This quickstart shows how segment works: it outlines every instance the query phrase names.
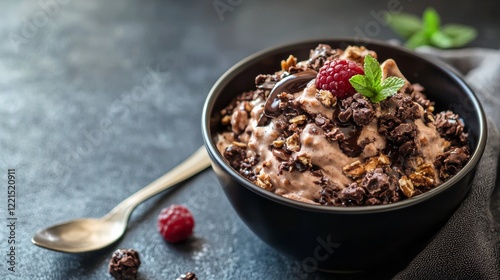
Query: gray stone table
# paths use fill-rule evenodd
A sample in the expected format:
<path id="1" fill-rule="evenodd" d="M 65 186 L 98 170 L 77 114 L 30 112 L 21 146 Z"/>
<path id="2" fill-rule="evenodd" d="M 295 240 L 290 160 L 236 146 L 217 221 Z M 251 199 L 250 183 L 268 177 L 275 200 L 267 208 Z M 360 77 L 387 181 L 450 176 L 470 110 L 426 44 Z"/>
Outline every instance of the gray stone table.
<path id="1" fill-rule="evenodd" d="M 63 220 L 80 217 L 97 217 L 103 215 L 122 200 L 175 166 L 202 145 L 200 122 L 202 106 L 209 89 L 222 73 L 241 59 L 261 49 L 297 40 L 315 38 L 363 36 L 385 40 L 396 37 L 379 19 L 380 12 L 386 10 L 392 1 L 255 1 L 244 0 L 174 1 L 145 0 L 99 1 L 54 0 L 16 1 L 5 0 L 0 3 L 0 174 L 0 279 L 110 279 L 106 264 L 115 248 L 135 248 L 141 253 L 142 263 L 139 279 L 174 279 L 182 273 L 192 270 L 202 279 L 329 279 L 330 275 L 313 272 L 308 274 L 295 272 L 295 262 L 279 254 L 258 239 L 237 217 L 221 191 L 213 171 L 208 170 L 139 206 L 132 215 L 127 233 L 119 242 L 98 252 L 75 255 L 44 250 L 31 244 L 30 240 L 36 229 Z M 433 4 L 447 22 L 458 22 L 475 26 L 481 35 L 470 45 L 499 48 L 500 25 L 499 5 L 494 2 L 441 1 Z M 185 204 L 193 211 L 196 221 L 195 235 L 189 241 L 178 245 L 168 245 L 156 231 L 156 218 L 161 209 L 173 203 Z M 8 270 L 10 230 L 7 226 L 7 169 L 15 169 L 16 180 L 15 239 L 15 274 Z M 432 1 L 396 0 L 402 11 L 420 14 Z"/>

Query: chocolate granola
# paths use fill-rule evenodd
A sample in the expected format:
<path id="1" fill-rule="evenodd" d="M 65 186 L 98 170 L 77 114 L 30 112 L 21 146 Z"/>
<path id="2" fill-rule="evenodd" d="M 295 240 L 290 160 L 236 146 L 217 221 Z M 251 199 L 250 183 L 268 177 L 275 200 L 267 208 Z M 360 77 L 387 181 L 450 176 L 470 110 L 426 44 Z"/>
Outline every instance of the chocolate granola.
<path id="1" fill-rule="evenodd" d="M 388 204 L 407 199 L 437 187 L 461 170 L 469 158 L 468 141 L 463 122 L 459 115 L 451 111 L 435 112 L 434 102 L 428 99 L 422 85 L 409 83 L 401 73 L 392 59 L 381 65 L 384 75 L 403 78 L 406 84 L 392 96 L 380 102 L 374 102 L 359 92 L 344 99 L 339 99 L 329 91 L 317 88 L 314 82 L 314 74 L 329 60 L 344 59 L 353 61 L 361 65 L 366 55 L 376 58 L 376 53 L 363 47 L 351 46 L 344 50 L 334 48 L 321 43 L 316 49 L 311 50 L 308 60 L 298 62 L 292 55 L 282 61 L 282 70 L 275 73 L 257 75 L 256 88 L 239 95 L 220 112 L 222 130 L 219 134 L 218 148 L 233 168 L 260 187 L 285 197 L 309 203 L 333 206 L 356 206 Z"/>

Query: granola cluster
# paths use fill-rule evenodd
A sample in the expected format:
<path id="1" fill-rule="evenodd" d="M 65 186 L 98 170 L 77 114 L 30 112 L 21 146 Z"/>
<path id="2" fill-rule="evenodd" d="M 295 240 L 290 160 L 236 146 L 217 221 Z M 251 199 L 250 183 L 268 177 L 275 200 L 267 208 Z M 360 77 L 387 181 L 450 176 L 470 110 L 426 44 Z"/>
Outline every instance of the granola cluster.
<path id="1" fill-rule="evenodd" d="M 131 280 L 137 278 L 138 269 L 141 265 L 141 261 L 138 252 L 132 249 L 117 249 L 113 254 L 111 259 L 109 263 L 108 271 L 115 279 L 122 280 Z"/>
<path id="2" fill-rule="evenodd" d="M 198 279 L 195 273 L 191 272 L 186 272 L 188 273 L 182 274 L 175 280 L 198 280 Z"/>
<path id="3" fill-rule="evenodd" d="M 262 188 L 289 198 L 311 203 L 332 206 L 355 206 L 389 204 L 416 196 L 438 186 L 462 169 L 469 159 L 469 148 L 463 122 L 458 115 L 450 111 L 435 113 L 434 103 L 427 98 L 421 85 L 409 84 L 387 99 L 375 104 L 359 93 L 341 100 L 327 90 L 317 89 L 312 81 L 300 87 L 295 84 L 288 87 L 283 84 L 288 77 L 320 69 L 326 61 L 339 58 L 346 59 L 362 64 L 366 55 L 377 57 L 376 53 L 363 47 L 349 47 L 344 50 L 332 48 L 328 45 L 322 44 L 310 52 L 309 60 L 299 61 L 292 55 L 282 61 L 281 70 L 275 73 L 258 75 L 255 80 L 256 89 L 242 93 L 221 111 L 221 131 L 219 135 L 218 148 L 231 166 L 246 178 Z M 274 106 L 279 113 L 265 120 L 264 109 L 271 93 L 276 87 L 281 90 L 275 94 Z M 384 73 L 400 73 L 395 63 L 388 63 Z"/>

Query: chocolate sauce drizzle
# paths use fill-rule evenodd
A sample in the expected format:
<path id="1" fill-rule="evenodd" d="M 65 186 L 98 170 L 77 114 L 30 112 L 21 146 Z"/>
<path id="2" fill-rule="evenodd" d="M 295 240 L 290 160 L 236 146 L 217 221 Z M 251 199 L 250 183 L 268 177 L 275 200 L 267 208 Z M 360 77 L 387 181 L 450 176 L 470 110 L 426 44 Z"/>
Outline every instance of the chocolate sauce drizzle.
<path id="1" fill-rule="evenodd" d="M 275 118 L 283 113 L 279 107 L 280 101 L 278 97 L 279 94 L 284 92 L 289 93 L 293 93 L 305 88 L 309 81 L 315 78 L 317 74 L 317 72 L 313 70 L 304 71 L 292 74 L 284 78 L 275 84 L 268 97 L 265 104 L 264 111 L 258 122 L 258 126 L 264 126 L 268 122 L 270 118 Z M 350 157 L 357 157 L 363 152 L 365 144 L 359 145 L 358 142 L 362 127 L 358 126 L 351 120 L 347 122 L 341 122 L 338 117 L 338 116 L 342 109 L 338 102 L 334 111 L 333 121 L 338 129 L 339 127 L 344 134 L 345 138 L 339 142 L 339 147 L 344 153 Z"/>
<path id="2" fill-rule="evenodd" d="M 258 126 L 263 126 L 268 122 L 269 118 L 273 118 L 277 117 L 282 113 L 279 108 L 280 100 L 278 97 L 279 94 L 283 92 L 292 93 L 296 92 L 306 87 L 307 83 L 316 77 L 317 73 L 318 72 L 311 70 L 304 71 L 292 74 L 284 78 L 276 84 L 270 93 L 267 99 L 265 104 L 264 111 L 258 122 Z"/>
<path id="3" fill-rule="evenodd" d="M 344 139 L 339 142 L 339 146 L 343 153 L 350 157 L 356 157 L 360 155 L 364 150 L 364 146 L 358 145 L 359 136 L 360 136 L 362 128 L 354 123 L 352 120 L 347 122 L 341 122 L 338 117 L 338 116 L 341 111 L 340 105 L 338 102 L 334 111 L 333 121 L 338 128 L 344 133 Z"/>

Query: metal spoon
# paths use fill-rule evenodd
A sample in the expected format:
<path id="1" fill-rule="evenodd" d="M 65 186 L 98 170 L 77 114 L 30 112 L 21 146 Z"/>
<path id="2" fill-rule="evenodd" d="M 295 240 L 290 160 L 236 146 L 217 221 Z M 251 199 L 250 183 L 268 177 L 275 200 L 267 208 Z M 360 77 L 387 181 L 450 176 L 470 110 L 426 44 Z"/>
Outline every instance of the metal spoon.
<path id="1" fill-rule="evenodd" d="M 119 204 L 103 217 L 97 219 L 91 218 L 77 219 L 53 225 L 38 231 L 31 240 L 34 244 L 44 248 L 62 252 L 75 253 L 79 253 L 97 250 L 105 247 L 115 242 L 122 236 L 126 229 L 129 217 L 135 207 L 144 201 L 170 187 L 194 175 L 210 166 L 210 160 L 205 148 L 201 147 L 191 156 L 172 170 L 137 192 Z"/>

